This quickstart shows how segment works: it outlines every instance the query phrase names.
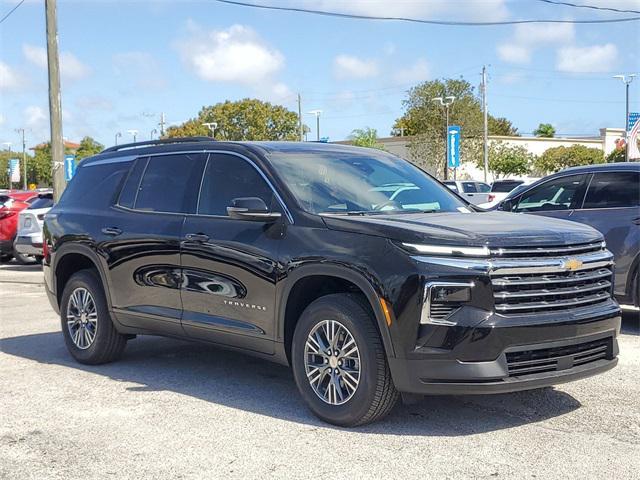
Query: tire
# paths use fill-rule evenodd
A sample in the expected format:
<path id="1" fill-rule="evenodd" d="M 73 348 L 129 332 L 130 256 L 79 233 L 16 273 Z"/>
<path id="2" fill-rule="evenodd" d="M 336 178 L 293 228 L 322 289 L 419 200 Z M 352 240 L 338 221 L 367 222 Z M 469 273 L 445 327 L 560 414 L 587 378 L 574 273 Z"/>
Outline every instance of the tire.
<path id="1" fill-rule="evenodd" d="M 36 263 L 36 260 L 34 256 L 33 256 L 22 254 L 18 252 L 14 249 L 13 254 L 13 256 L 18 264 L 23 265 L 31 265 Z"/>
<path id="2" fill-rule="evenodd" d="M 392 380 L 385 353 L 375 322 L 362 298 L 354 294 L 331 294 L 315 300 L 303 312 L 296 326 L 292 343 L 291 361 L 296 384 L 304 400 L 312 412 L 322 420 L 335 425 L 347 427 L 359 426 L 381 419 L 391 411 L 400 396 Z M 339 350 L 333 351 L 333 360 L 326 354 L 327 348 L 321 356 L 313 351 L 324 351 L 315 346 L 326 346 L 328 337 L 324 334 L 333 326 L 336 330 L 338 339 L 334 344 Z M 352 338 L 357 348 L 357 353 L 348 353 L 354 349 L 347 335 Z M 332 388 L 329 384 L 336 376 L 338 380 Z M 334 368 L 338 358 L 342 358 L 339 368 Z M 315 340 L 308 340 L 313 332 Z M 340 351 L 340 355 L 336 357 L 334 351 Z M 337 374 L 330 377 L 330 370 Z M 322 391 L 325 384 L 328 390 Z M 353 360 L 356 355 L 359 361 Z"/>
<path id="3" fill-rule="evenodd" d="M 71 355 L 79 362 L 85 364 L 101 364 L 110 362 L 118 359 L 124 350 L 127 340 L 125 336 L 117 332 L 110 317 L 103 287 L 95 272 L 91 270 L 81 270 L 71 276 L 66 285 L 63 293 L 60 308 L 61 327 L 65 343 Z M 84 292 L 88 293 L 93 301 L 86 301 L 85 316 L 81 315 L 77 305 L 82 305 L 86 297 Z"/>
<path id="4" fill-rule="evenodd" d="M 0 255 L 0 262 L 2 263 L 6 263 L 10 262 L 13 257 L 13 254 L 4 254 Z"/>

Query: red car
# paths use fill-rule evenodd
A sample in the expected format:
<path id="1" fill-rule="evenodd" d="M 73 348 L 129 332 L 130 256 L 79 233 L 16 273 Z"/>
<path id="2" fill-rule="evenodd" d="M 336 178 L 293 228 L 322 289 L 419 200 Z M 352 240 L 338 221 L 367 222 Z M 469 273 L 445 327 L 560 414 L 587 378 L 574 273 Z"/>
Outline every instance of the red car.
<path id="1" fill-rule="evenodd" d="M 15 256 L 17 261 L 21 263 L 29 263 L 29 257 L 14 252 L 13 244 L 17 231 L 18 213 L 29 206 L 31 202 L 38 198 L 38 192 L 32 191 L 9 191 L 8 193 L 0 194 L 0 261 L 7 261 Z"/>

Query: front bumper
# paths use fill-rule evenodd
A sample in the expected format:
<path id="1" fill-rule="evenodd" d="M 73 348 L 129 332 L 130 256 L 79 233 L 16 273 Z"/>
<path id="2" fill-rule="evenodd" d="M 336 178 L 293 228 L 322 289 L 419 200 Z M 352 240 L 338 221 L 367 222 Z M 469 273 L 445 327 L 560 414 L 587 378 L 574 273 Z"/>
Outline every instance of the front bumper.
<path id="1" fill-rule="evenodd" d="M 28 255 L 43 256 L 42 234 L 38 235 L 28 236 L 17 236 L 14 245 L 16 251 L 22 254 Z"/>
<path id="2" fill-rule="evenodd" d="M 607 371 L 617 364 L 618 346 L 616 338 L 619 332 L 621 319 L 618 305 L 613 301 L 597 307 L 586 307 L 567 316 L 565 311 L 554 315 L 518 317 L 494 315 L 474 327 L 424 327 L 422 346 L 418 345 L 406 358 L 390 358 L 389 363 L 394 383 L 399 391 L 418 394 L 485 394 L 510 392 L 544 387 L 584 378 Z M 442 348 L 447 343 L 441 343 L 440 347 L 429 346 L 430 338 L 451 338 L 450 348 Z"/>

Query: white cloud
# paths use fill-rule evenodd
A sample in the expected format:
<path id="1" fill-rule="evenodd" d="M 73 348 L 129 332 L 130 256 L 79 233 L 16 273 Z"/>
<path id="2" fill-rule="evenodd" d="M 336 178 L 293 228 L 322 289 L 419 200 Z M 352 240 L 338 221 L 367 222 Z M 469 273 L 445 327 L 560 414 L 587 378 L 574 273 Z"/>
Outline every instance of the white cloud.
<path id="1" fill-rule="evenodd" d="M 47 115 L 42 107 L 36 106 L 27 106 L 24 111 L 25 123 L 27 127 L 34 129 L 38 129 L 42 128 L 45 124 L 47 119 Z"/>
<path id="2" fill-rule="evenodd" d="M 587 72 L 606 72 L 611 70 L 617 64 L 618 52 L 617 46 L 611 43 L 601 45 L 597 45 L 582 47 L 571 46 L 558 49 L 556 66 L 558 70 L 568 72 L 582 73 Z"/>
<path id="3" fill-rule="evenodd" d="M 516 44 L 503 44 L 499 45 L 497 49 L 499 58 L 507 62 L 512 63 L 525 64 L 530 62 L 531 56 L 531 49 L 527 47 Z"/>
<path id="4" fill-rule="evenodd" d="M 374 60 L 370 60 L 361 59 L 357 57 L 349 55 L 342 54 L 335 57 L 334 62 L 334 73 L 336 77 L 341 79 L 352 78 L 363 79 L 377 76 L 379 72 L 379 68 L 377 62 Z"/>
<path id="5" fill-rule="evenodd" d="M 20 76 L 14 69 L 4 62 L 0 61 L 0 91 L 9 90 L 15 89 L 20 87 L 22 83 Z"/>
<path id="6" fill-rule="evenodd" d="M 396 82 L 401 83 L 415 83 L 427 80 L 430 76 L 430 67 L 425 59 L 420 58 L 412 65 L 404 69 L 401 69 L 394 75 Z"/>
<path id="7" fill-rule="evenodd" d="M 140 51 L 131 51 L 114 54 L 112 58 L 113 66 L 116 74 L 125 77 L 125 81 L 132 81 L 136 88 L 161 90 L 167 87 L 167 80 L 161 69 L 160 65 L 156 58 L 151 53 Z"/>
<path id="8" fill-rule="evenodd" d="M 520 24 L 515 26 L 513 37 L 508 41 L 497 46 L 497 52 L 500 59 L 506 62 L 520 64 L 530 63 L 532 54 L 536 49 L 544 46 L 561 44 L 565 45 L 572 42 L 575 36 L 574 26 L 571 24 Z"/>
<path id="9" fill-rule="evenodd" d="M 81 62 L 76 56 L 69 52 L 62 52 L 60 55 L 60 68 L 61 76 L 69 80 L 77 80 L 87 77 L 91 72 L 90 68 Z M 29 62 L 42 69 L 46 69 L 48 65 L 46 48 L 25 44 L 23 46 L 23 53 L 25 57 Z"/>
<path id="10" fill-rule="evenodd" d="M 575 34 L 575 30 L 573 24 L 520 24 L 515 26 L 515 32 L 514 37 L 516 42 L 521 45 L 536 46 L 542 44 L 556 44 L 560 43 L 564 44 L 573 41 Z"/>
<path id="11" fill-rule="evenodd" d="M 204 31 L 193 24 L 189 27 L 193 35 L 188 39 L 177 42 L 177 47 L 184 62 L 195 72 L 197 76 L 207 81 L 241 83 L 247 85 L 256 85 L 268 79 L 281 69 L 284 64 L 284 57 L 278 50 L 268 47 L 262 39 L 251 28 L 241 25 L 234 25 L 227 29 Z"/>

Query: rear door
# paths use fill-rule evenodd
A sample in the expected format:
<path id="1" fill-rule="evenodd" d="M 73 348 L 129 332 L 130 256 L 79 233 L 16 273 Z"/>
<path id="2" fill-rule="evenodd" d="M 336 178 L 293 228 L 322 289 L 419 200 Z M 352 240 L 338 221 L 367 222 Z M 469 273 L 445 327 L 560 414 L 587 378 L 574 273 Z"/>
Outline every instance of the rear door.
<path id="1" fill-rule="evenodd" d="M 594 173 L 590 182 L 582 208 L 576 209 L 570 219 L 592 226 L 604 234 L 607 244 L 607 248 L 615 255 L 615 294 L 621 297 L 628 293 L 631 269 L 640 251 L 640 172 L 621 171 Z"/>
<path id="2" fill-rule="evenodd" d="M 540 215 L 563 219 L 570 219 L 576 207 L 581 205 L 584 198 L 585 187 L 590 174 L 576 174 L 557 177 L 551 179 L 524 192 L 520 197 L 512 211 L 516 212 Z"/>
<path id="3" fill-rule="evenodd" d="M 490 187 L 487 185 L 480 182 L 468 181 L 461 182 L 464 195 L 470 202 L 477 205 L 482 203 L 486 203 L 488 199 Z"/>
<path id="4" fill-rule="evenodd" d="M 182 279 L 180 269 L 180 234 L 186 213 L 195 213 L 199 185 L 206 158 L 205 154 L 184 154 L 180 153 L 139 158 L 130 171 L 111 217 L 101 226 L 104 237 L 103 249 L 107 255 L 112 286 L 112 302 L 115 313 L 123 324 L 168 334 L 182 335 L 181 318 L 182 310 L 180 287 Z"/>
<path id="5" fill-rule="evenodd" d="M 226 209 L 234 198 L 258 197 L 275 210 L 283 213 L 270 186 L 255 165 L 243 157 L 228 153 L 210 154 L 202 183 L 197 215 L 187 215 L 182 232 L 181 264 L 184 278 L 182 292 L 183 313 L 182 322 L 185 332 L 192 337 L 266 353 L 274 353 L 273 341 L 275 337 L 275 287 L 278 271 L 278 250 L 285 231 L 283 221 L 268 224 L 260 222 L 228 218 Z"/>

